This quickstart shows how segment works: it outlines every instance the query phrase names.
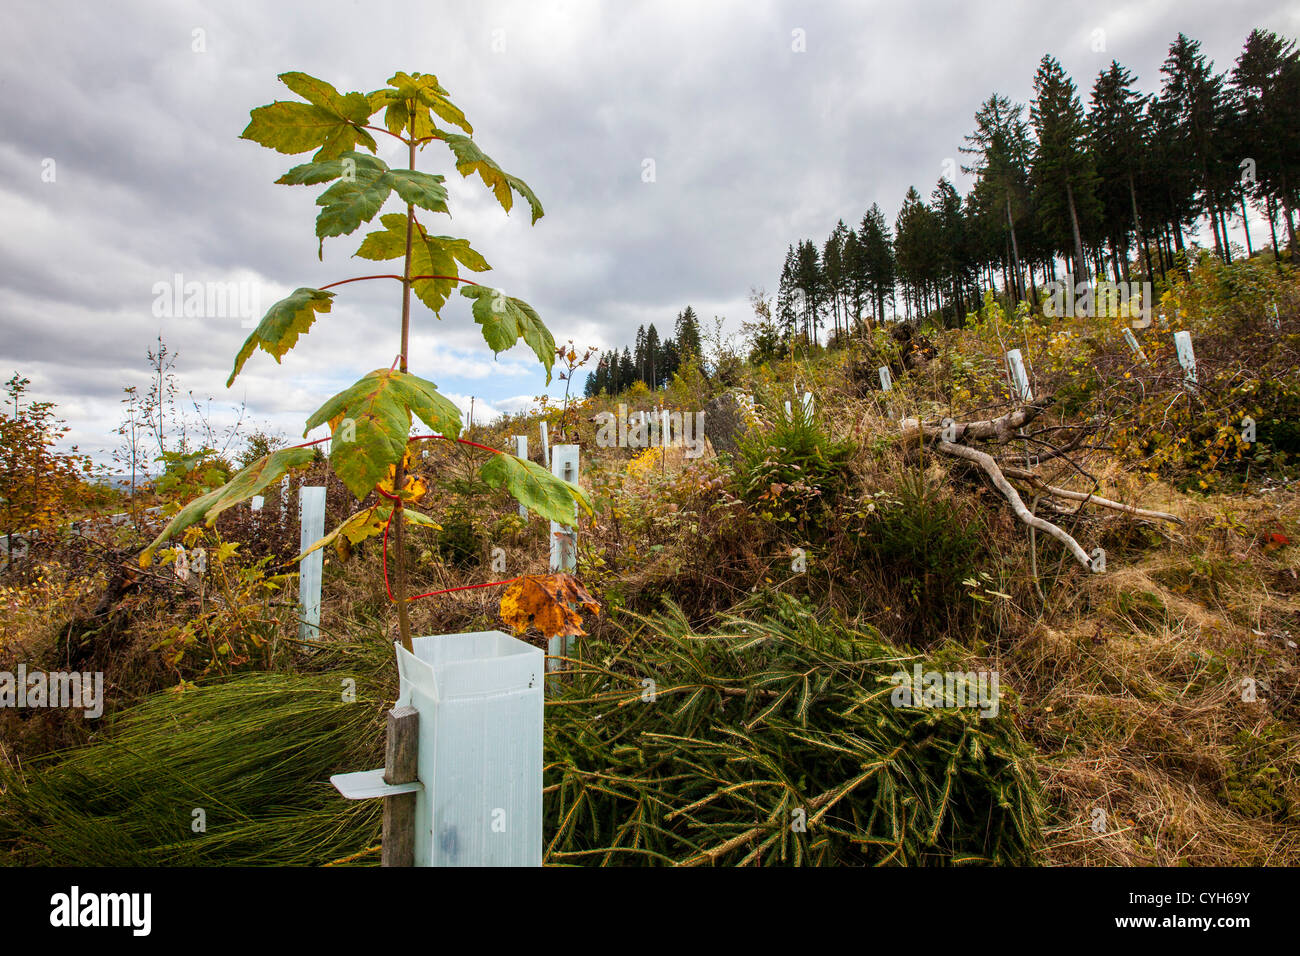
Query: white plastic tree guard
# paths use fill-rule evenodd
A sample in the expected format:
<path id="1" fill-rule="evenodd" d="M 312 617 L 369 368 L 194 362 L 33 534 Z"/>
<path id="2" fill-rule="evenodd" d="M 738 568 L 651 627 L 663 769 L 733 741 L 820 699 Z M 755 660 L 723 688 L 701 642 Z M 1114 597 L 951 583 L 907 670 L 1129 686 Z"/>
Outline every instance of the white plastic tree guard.
<path id="1" fill-rule="evenodd" d="M 260 511 L 264 505 L 264 497 L 260 495 L 257 495 L 252 497 L 250 504 L 251 511 Z"/>
<path id="2" fill-rule="evenodd" d="M 563 572 L 570 573 L 576 569 L 577 528 L 551 521 L 550 526 L 550 557 L 549 566 L 551 573 Z M 553 475 L 573 485 L 578 486 L 579 464 L 579 446 L 575 444 L 555 445 L 552 454 L 551 470 Z M 548 670 L 560 670 L 564 664 L 559 658 L 570 657 L 573 645 L 572 635 L 558 635 L 548 639 Z M 574 514 L 576 520 L 577 508 L 575 503 Z"/>
<path id="3" fill-rule="evenodd" d="M 550 448 L 548 432 L 548 423 L 542 420 L 539 424 L 539 428 L 542 456 L 542 463 L 544 467 L 550 467 Z"/>
<path id="4" fill-rule="evenodd" d="M 527 460 L 528 454 L 528 441 L 526 435 L 517 435 L 512 437 L 514 448 L 514 453 L 516 457 Z M 518 504 L 518 513 L 520 518 L 527 520 L 528 516 L 528 510 L 524 504 Z"/>
<path id="5" fill-rule="evenodd" d="M 878 372 L 882 390 L 886 392 L 891 391 L 892 387 L 892 378 L 888 367 L 879 367 Z"/>
<path id="6" fill-rule="evenodd" d="M 1147 359 L 1143 350 L 1131 329 L 1126 327 L 1123 331 L 1123 335 L 1134 356 L 1140 363 L 1147 364 Z"/>
<path id="7" fill-rule="evenodd" d="M 175 555 L 173 562 L 173 571 L 175 575 L 180 581 L 188 581 L 190 567 L 188 554 L 183 545 L 177 544 L 174 549 Z"/>
<path id="8" fill-rule="evenodd" d="M 1190 332 L 1186 331 L 1176 331 L 1174 335 L 1178 361 L 1185 371 L 1184 383 L 1189 387 L 1196 384 L 1197 380 L 1196 362 L 1193 350 Z"/>
<path id="9" fill-rule="evenodd" d="M 542 846 L 543 655 L 539 649 L 496 630 L 413 639 L 414 654 L 397 645 L 401 689 L 398 704 L 413 706 L 419 713 L 418 779 L 425 784 L 416 801 L 415 866 L 540 866 Z"/>
<path id="10" fill-rule="evenodd" d="M 791 402 L 787 400 L 784 404 L 784 410 L 787 421 L 793 418 Z"/>
<path id="11" fill-rule="evenodd" d="M 802 397 L 802 405 L 805 418 L 811 418 L 814 412 L 814 399 L 812 393 L 805 391 Z"/>
<path id="12" fill-rule="evenodd" d="M 498 631 L 415 637 L 412 653 L 396 644 L 401 691 L 393 714 L 413 708 L 418 716 L 415 780 L 387 781 L 384 769 L 332 776 L 331 781 L 348 800 L 415 794 L 412 860 L 415 866 L 540 866 L 542 857 L 543 655 L 539 649 Z M 385 831 L 385 839 L 403 843 L 406 834 Z"/>
<path id="13" fill-rule="evenodd" d="M 299 590 L 299 640 L 314 641 L 319 637 L 323 559 L 323 549 L 319 549 L 300 561 Z M 299 505 L 301 528 L 300 537 L 301 551 L 305 551 L 324 535 L 326 489 L 322 486 L 305 486 L 299 488 Z"/>
<path id="14" fill-rule="evenodd" d="M 576 546 L 577 534 L 575 528 L 551 521 L 550 572 L 572 572 L 576 567 Z M 579 446 L 575 444 L 555 445 L 552 454 L 551 470 L 553 475 L 575 486 L 578 484 L 579 464 Z"/>
<path id="15" fill-rule="evenodd" d="M 1020 349 L 1012 349 L 1005 354 L 1011 371 L 1015 395 L 1020 402 L 1028 402 L 1033 400 L 1033 394 L 1029 384 L 1027 374 Z"/>

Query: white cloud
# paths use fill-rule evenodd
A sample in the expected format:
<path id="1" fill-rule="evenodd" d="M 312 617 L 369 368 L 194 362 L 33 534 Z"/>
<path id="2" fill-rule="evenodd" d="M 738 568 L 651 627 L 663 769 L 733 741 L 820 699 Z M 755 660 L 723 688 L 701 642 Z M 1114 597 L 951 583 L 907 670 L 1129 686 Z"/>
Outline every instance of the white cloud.
<path id="1" fill-rule="evenodd" d="M 5 363 L 31 377 L 36 397 L 56 401 L 85 448 L 109 445 L 122 386 L 145 379 L 144 354 L 161 331 L 179 358 L 182 386 L 227 406 L 247 396 L 250 417 L 292 434 L 330 392 L 393 360 L 401 305 L 395 282 L 353 283 L 338 287 L 336 305 L 279 365 L 258 352 L 229 393 L 223 384 L 246 330 L 236 321 L 159 320 L 151 314 L 152 285 L 180 273 L 202 282 L 239 278 L 262 283 L 263 305 L 292 289 L 390 269 L 351 256 L 362 234 L 328 240 L 321 263 L 313 230 L 315 189 L 272 184 L 298 157 L 286 157 L 238 138 L 252 108 L 289 95 L 275 74 L 301 69 L 348 89 L 376 89 L 397 69 L 435 72 L 468 114 L 483 150 L 534 186 L 548 213 L 535 227 L 520 206 L 505 216 L 477 179 L 462 181 L 436 142 L 420 154 L 421 168 L 447 174 L 453 219 L 429 216 L 434 232 L 468 237 L 496 269 L 482 279 L 534 304 L 560 342 L 612 347 L 631 343 L 637 325 L 654 322 L 663 333 L 688 302 L 705 321 L 721 313 L 737 331 L 751 285 L 774 289 L 787 245 L 804 237 L 824 238 L 839 217 L 854 225 L 874 201 L 892 218 L 909 184 L 927 196 L 984 98 L 996 91 L 1025 102 L 1040 55 L 1051 51 L 1084 89 L 1113 54 L 1153 91 L 1168 44 L 1180 30 L 1200 40 L 1220 69 L 1230 66 L 1251 26 L 1295 32 L 1294 5 L 1268 0 L 1233 3 L 1101 2 L 1079 9 L 1034 2 L 895 4 L 659 1 L 621 4 L 551 0 L 451 5 L 339 0 L 154 4 L 131 0 L 108 6 L 53 0 L 7 9 L 1 60 L 0 233 L 0 347 Z M 539 367 L 522 345 L 494 359 L 459 296 L 436 319 L 417 303 L 412 314 L 412 370 L 496 413 L 548 390 Z M 794 28 L 806 30 L 807 53 L 790 50 Z M 1090 33 L 1105 28 L 1107 52 L 1091 51 Z M 641 182 L 641 162 L 655 159 L 657 182 Z M 57 182 L 40 179 L 45 157 L 57 161 Z M 194 29 L 205 30 L 205 53 L 192 51 Z"/>

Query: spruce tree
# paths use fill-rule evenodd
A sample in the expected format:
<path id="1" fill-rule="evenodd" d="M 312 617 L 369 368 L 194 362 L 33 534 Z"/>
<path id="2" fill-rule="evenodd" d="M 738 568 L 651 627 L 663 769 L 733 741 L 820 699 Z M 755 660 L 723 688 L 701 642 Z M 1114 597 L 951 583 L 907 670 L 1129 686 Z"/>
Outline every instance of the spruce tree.
<path id="1" fill-rule="evenodd" d="M 682 361 L 687 361 L 689 357 L 699 358 L 702 353 L 698 319 L 691 306 L 689 305 L 678 315 L 674 330 L 674 337 L 677 349 Z"/>
<path id="2" fill-rule="evenodd" d="M 848 312 L 852 325 L 860 330 L 862 319 L 863 301 L 867 293 L 867 286 L 862 277 L 863 261 L 863 251 L 857 234 L 850 229 L 845 236 L 842 251 L 842 267 L 844 275 L 845 294 Z"/>
<path id="3" fill-rule="evenodd" d="M 1239 165 L 1248 158 L 1254 160 L 1254 181 L 1243 184 L 1253 200 L 1263 204 L 1271 224 L 1275 219 L 1273 209 L 1281 207 L 1292 249 L 1297 248 L 1293 212 L 1300 200 L 1300 53 L 1295 42 L 1271 32 L 1256 29 L 1251 32 L 1231 74 L 1231 81 L 1237 96 L 1241 120 L 1236 152 L 1231 156 Z"/>
<path id="4" fill-rule="evenodd" d="M 1035 96 L 1030 115 L 1036 138 L 1031 178 L 1038 205 L 1040 221 L 1056 250 L 1073 250 L 1075 282 L 1087 281 L 1090 275 L 1082 237 L 1084 232 L 1099 220 L 1100 212 L 1095 194 L 1096 180 L 1092 154 L 1087 147 L 1087 131 L 1082 106 L 1074 84 L 1054 57 L 1046 54 L 1042 59 L 1035 78 Z"/>
<path id="5" fill-rule="evenodd" d="M 1101 205 L 1105 239 L 1111 244 L 1112 252 L 1122 252 L 1127 266 L 1130 230 L 1137 237 L 1140 250 L 1146 254 L 1137 196 L 1137 185 L 1148 140 L 1144 98 L 1134 89 L 1135 77 L 1113 59 L 1108 69 L 1099 73 L 1092 90 L 1087 120 L 1098 177 L 1098 198 Z M 1146 272 L 1151 275 L 1150 265 L 1147 261 Z"/>
<path id="6" fill-rule="evenodd" d="M 975 115 L 976 130 L 965 138 L 967 145 L 958 150 L 974 157 L 971 165 L 963 167 L 963 172 L 976 176 L 976 206 L 992 219 L 1001 219 L 1002 227 L 1010 242 L 1012 262 L 1012 294 L 1018 300 L 1024 295 L 1018 230 L 1024 231 L 1023 223 L 1029 207 L 1029 164 L 1032 148 L 1028 126 L 1023 118 L 1023 104 L 1013 104 L 1005 97 L 995 93 L 985 101 Z"/>
<path id="7" fill-rule="evenodd" d="M 861 274 L 873 304 L 873 311 L 879 323 L 884 321 L 884 305 L 886 301 L 893 302 L 896 277 L 896 267 L 894 241 L 884 213 L 874 202 L 864 217 L 860 226 L 859 237 L 861 256 Z"/>
<path id="8" fill-rule="evenodd" d="M 779 282 L 776 306 L 776 315 L 777 325 L 784 339 L 789 341 L 795 336 L 799 322 L 802 317 L 799 313 L 801 306 L 798 295 L 794 246 L 790 245 L 787 251 Z"/>
<path id="9" fill-rule="evenodd" d="M 1174 150 L 1188 177 L 1186 193 L 1192 204 L 1192 213 L 1203 215 L 1209 220 L 1214 237 L 1216 252 L 1225 262 L 1228 258 L 1227 237 L 1221 235 L 1221 210 L 1225 184 L 1225 156 L 1220 132 L 1225 123 L 1226 103 L 1223 78 L 1214 73 L 1212 63 L 1200 51 L 1200 44 L 1180 33 L 1172 45 L 1161 70 L 1164 80 L 1161 96 L 1170 124 L 1169 130 L 1174 139 Z"/>

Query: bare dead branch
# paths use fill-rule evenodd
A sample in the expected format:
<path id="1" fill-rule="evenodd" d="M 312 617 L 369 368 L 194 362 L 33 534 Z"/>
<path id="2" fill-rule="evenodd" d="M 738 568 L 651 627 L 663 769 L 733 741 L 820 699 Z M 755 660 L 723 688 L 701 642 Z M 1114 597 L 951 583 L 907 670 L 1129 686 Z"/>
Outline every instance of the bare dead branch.
<path id="1" fill-rule="evenodd" d="M 958 443 L 970 440 L 993 440 L 1000 444 L 1015 438 L 1017 430 L 1037 418 L 1051 402 L 1050 398 L 1038 404 L 1022 406 L 998 418 L 961 423 L 953 422 L 953 440 Z M 945 430 L 942 425 L 925 424 L 914 418 L 902 420 L 902 436 L 905 441 L 912 441 L 922 437 L 926 439 L 940 438 Z"/>
<path id="2" fill-rule="evenodd" d="M 1030 482 L 1035 488 L 1049 495 L 1069 500 L 1095 504 L 1113 510 L 1152 520 L 1162 520 L 1183 524 L 1183 519 L 1173 514 L 1139 508 L 1111 500 L 1095 494 L 1072 491 L 1047 484 L 1042 478 L 1032 471 L 1010 466 L 1003 466 L 1003 472 L 1008 477 Z"/>
<path id="3" fill-rule="evenodd" d="M 970 461 L 980 466 L 1007 500 L 1020 520 L 1031 527 L 1055 537 L 1064 544 L 1080 564 L 1091 571 L 1091 562 L 1088 555 L 1073 537 L 1056 525 L 1032 514 L 1008 480 L 992 455 L 966 446 L 940 440 L 935 447 L 942 453 Z"/>

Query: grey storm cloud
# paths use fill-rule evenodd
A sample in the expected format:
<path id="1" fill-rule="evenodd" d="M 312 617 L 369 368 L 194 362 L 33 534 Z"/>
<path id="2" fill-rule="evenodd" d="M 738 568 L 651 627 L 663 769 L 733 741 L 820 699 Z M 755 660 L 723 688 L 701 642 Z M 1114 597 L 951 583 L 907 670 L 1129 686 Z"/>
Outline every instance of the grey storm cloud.
<path id="1" fill-rule="evenodd" d="M 1298 5 L 1268 0 L 1055 4 L 1018 0 L 919 3 L 633 2 L 249 2 L 92 4 L 45 0 L 7 4 L 0 48 L 0 360 L 31 379 L 36 397 L 56 401 L 83 449 L 111 447 L 122 386 L 146 381 L 144 354 L 161 334 L 177 354 L 181 388 L 224 410 L 247 400 L 247 416 L 291 434 L 330 391 L 393 359 L 396 283 L 342 286 L 334 308 L 280 365 L 258 352 L 229 392 L 223 384 L 246 330 L 237 319 L 158 318 L 152 311 L 155 284 L 173 280 L 254 283 L 263 308 L 288 291 L 375 271 L 350 255 L 362 234 L 327 241 L 322 264 L 312 232 L 316 189 L 272 184 L 297 160 L 237 139 L 253 106 L 292 97 L 275 76 L 294 69 L 327 79 L 341 90 L 378 88 L 396 70 L 434 72 L 469 116 L 483 150 L 533 186 L 548 214 L 531 229 L 524 209 L 505 216 L 477 179 L 461 181 L 436 143 L 421 157 L 422 168 L 447 174 L 453 217 L 437 231 L 468 237 L 496 268 L 486 280 L 535 305 L 558 339 L 606 348 L 628 344 L 643 321 L 667 329 L 685 304 L 738 330 L 751 286 L 774 287 L 787 244 L 804 237 L 824 238 L 839 217 L 854 226 L 873 201 L 892 219 L 909 185 L 927 196 L 958 150 L 981 101 L 995 91 L 1027 103 L 1038 59 L 1052 52 L 1085 90 L 1113 56 L 1137 73 L 1143 89 L 1155 90 L 1167 46 L 1180 30 L 1199 40 L 1220 69 L 1230 66 L 1253 26 L 1300 36 Z M 452 300 L 440 322 L 419 308 L 411 363 L 467 408 L 470 394 L 487 414 L 519 408 L 547 388 L 535 362 L 522 346 L 493 360 L 463 302 Z M 654 162 L 654 182 L 642 179 L 647 159 Z"/>

